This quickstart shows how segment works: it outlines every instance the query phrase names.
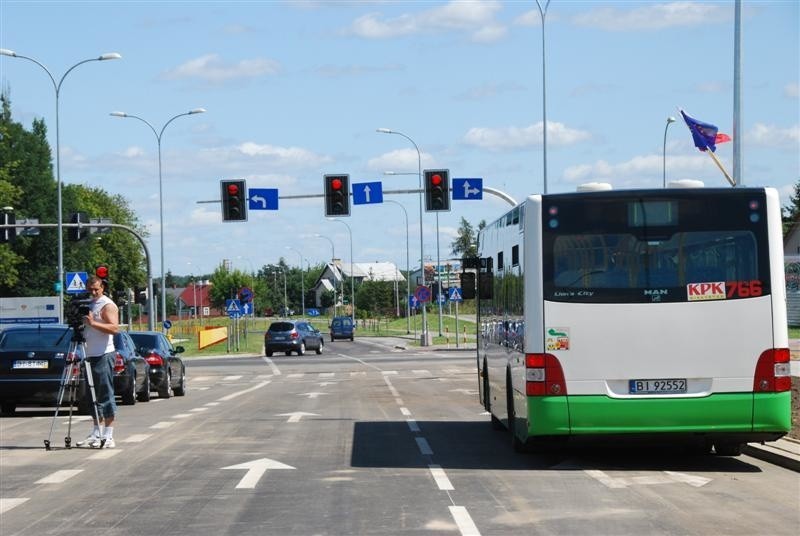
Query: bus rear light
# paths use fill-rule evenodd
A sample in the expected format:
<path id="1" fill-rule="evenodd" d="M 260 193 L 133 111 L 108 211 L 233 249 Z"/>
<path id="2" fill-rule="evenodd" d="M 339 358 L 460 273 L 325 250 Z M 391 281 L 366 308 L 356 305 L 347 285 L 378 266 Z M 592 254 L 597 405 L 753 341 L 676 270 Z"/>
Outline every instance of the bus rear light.
<path id="1" fill-rule="evenodd" d="M 550 354 L 526 354 L 526 394 L 529 396 L 563 396 L 567 394 L 566 384 L 562 368 L 557 358 Z"/>
<path id="2" fill-rule="evenodd" d="M 763 351 L 759 358 L 755 372 L 753 388 L 754 392 L 758 393 L 771 392 L 783 392 L 791 390 L 790 362 L 790 350 L 787 348 L 774 348 Z"/>

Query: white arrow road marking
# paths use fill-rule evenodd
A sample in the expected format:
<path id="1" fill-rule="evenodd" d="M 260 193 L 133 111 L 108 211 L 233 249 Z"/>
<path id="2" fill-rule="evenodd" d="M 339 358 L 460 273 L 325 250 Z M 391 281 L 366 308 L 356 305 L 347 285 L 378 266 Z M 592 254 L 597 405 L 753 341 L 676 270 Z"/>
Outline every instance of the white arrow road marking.
<path id="1" fill-rule="evenodd" d="M 296 396 L 306 396 L 310 399 L 318 398 L 318 397 L 322 395 L 326 395 L 329 393 L 315 392 L 308 392 L 306 393 L 299 394 Z"/>
<path id="2" fill-rule="evenodd" d="M 9 510 L 15 507 L 20 505 L 29 500 L 29 498 L 0 498 L 0 514 L 4 513 Z"/>
<path id="3" fill-rule="evenodd" d="M 235 487 L 237 489 L 250 489 L 254 488 L 260 479 L 268 469 L 296 469 L 296 468 L 268 458 L 261 459 L 221 468 L 224 470 L 246 470 L 248 471 Z"/>
<path id="4" fill-rule="evenodd" d="M 291 413 L 278 414 L 275 416 L 288 416 L 289 418 L 286 423 L 295 423 L 300 421 L 302 417 L 307 416 L 319 416 L 318 414 L 303 412 L 295 412 Z"/>
<path id="5" fill-rule="evenodd" d="M 59 470 L 35 482 L 38 484 L 50 484 L 61 483 L 78 474 L 84 470 Z"/>

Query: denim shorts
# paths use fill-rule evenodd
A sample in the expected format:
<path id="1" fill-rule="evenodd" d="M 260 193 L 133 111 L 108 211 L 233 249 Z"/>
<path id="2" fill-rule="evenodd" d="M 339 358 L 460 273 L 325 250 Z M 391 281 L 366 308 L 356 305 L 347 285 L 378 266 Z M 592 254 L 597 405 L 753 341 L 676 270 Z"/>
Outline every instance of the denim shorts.
<path id="1" fill-rule="evenodd" d="M 95 392 L 98 404 L 98 412 L 101 418 L 111 418 L 115 416 L 116 412 L 115 394 L 113 383 L 115 356 L 115 352 L 110 352 L 101 356 L 93 357 L 88 357 L 87 360 L 91 367 Z"/>

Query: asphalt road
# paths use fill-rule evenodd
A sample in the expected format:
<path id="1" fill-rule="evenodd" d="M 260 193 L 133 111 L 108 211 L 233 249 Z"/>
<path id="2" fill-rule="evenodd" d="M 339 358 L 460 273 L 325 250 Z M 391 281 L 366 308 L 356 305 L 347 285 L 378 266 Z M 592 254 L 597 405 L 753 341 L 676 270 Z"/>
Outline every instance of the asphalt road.
<path id="1" fill-rule="evenodd" d="M 122 407 L 115 430 L 116 450 L 63 449 L 67 420 L 59 416 L 51 452 L 42 447 L 52 422 L 52 411 L 22 410 L 19 416 L 0 419 L 0 535 L 210 535 L 266 535 L 437 534 L 446 535 L 589 534 L 593 535 L 690 534 L 795 534 L 800 523 L 800 474 L 750 457 L 691 456 L 674 449 L 573 449 L 548 455 L 514 454 L 507 431 L 493 431 L 477 400 L 477 380 L 471 353 L 393 349 L 365 339 L 327 343 L 323 355 L 203 359 L 188 362 L 188 395 Z M 73 440 L 81 439 L 89 429 L 88 421 L 73 422 Z"/>

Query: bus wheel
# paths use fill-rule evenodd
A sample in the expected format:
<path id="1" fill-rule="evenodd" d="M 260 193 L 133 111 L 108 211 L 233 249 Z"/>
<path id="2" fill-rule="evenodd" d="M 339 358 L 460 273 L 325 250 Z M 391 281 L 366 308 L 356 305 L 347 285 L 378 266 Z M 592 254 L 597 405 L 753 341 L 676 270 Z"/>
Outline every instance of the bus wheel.
<path id="1" fill-rule="evenodd" d="M 722 456 L 737 456 L 741 455 L 742 446 L 740 443 L 728 442 L 724 442 L 720 443 L 714 443 L 714 449 L 716 454 Z"/>

